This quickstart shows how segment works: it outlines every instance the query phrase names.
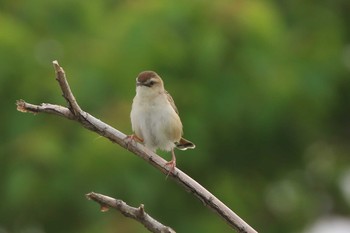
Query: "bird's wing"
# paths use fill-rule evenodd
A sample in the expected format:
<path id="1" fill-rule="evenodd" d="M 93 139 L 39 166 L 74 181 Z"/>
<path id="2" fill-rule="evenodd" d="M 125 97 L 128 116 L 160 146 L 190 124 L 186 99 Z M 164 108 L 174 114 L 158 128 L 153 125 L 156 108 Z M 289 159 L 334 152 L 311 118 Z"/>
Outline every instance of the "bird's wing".
<path id="1" fill-rule="evenodd" d="M 173 108 L 177 114 L 179 114 L 178 110 L 175 104 L 173 99 L 170 94 L 166 91 L 165 92 L 165 93 L 167 97 L 168 100 Z"/>

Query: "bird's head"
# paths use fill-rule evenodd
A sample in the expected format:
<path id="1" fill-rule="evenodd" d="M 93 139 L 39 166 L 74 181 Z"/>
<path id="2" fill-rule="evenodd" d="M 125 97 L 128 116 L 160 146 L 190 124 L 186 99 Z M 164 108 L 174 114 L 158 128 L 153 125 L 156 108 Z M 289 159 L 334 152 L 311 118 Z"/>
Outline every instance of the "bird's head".
<path id="1" fill-rule="evenodd" d="M 146 93 L 150 95 L 160 93 L 164 91 L 164 85 L 162 80 L 157 73 L 156 73 L 152 71 L 144 71 L 140 73 L 136 79 L 136 88 L 137 92 L 141 94 L 141 92 L 146 94 Z"/>

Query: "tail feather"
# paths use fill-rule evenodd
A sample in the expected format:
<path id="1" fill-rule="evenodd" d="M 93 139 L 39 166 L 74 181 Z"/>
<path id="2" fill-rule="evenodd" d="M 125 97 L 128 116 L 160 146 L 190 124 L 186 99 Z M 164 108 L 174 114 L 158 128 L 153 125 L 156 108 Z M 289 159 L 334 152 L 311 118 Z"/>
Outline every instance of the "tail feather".
<path id="1" fill-rule="evenodd" d="M 187 140 L 183 138 L 181 138 L 180 141 L 175 143 L 177 149 L 184 150 L 190 149 L 194 149 L 195 148 L 195 144 L 190 141 Z"/>

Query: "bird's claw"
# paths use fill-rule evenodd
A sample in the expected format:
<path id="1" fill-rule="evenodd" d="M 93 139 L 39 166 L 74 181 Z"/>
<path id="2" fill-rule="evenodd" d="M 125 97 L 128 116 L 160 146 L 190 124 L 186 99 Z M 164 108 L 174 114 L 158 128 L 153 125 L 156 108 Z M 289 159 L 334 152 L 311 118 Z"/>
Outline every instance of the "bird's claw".
<path id="1" fill-rule="evenodd" d="M 138 142 L 143 143 L 144 140 L 138 137 L 137 135 L 133 134 L 131 135 L 127 135 L 124 139 L 125 142 L 128 150 L 129 150 L 129 144 L 132 142 Z"/>
<path id="2" fill-rule="evenodd" d="M 176 162 L 177 161 L 173 159 L 171 160 L 170 161 L 165 163 L 165 166 L 168 167 L 169 167 L 169 168 L 166 178 L 168 177 L 170 173 L 175 172 Z"/>

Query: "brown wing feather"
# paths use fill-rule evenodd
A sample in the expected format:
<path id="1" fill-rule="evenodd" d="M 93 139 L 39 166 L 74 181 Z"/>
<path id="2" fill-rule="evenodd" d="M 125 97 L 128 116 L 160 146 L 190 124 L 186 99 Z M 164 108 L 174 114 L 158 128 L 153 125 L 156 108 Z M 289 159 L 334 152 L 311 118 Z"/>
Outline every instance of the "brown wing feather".
<path id="1" fill-rule="evenodd" d="M 175 104 L 173 99 L 169 93 L 165 90 L 165 94 L 166 94 L 168 100 L 173 108 L 177 114 L 179 114 L 178 110 Z"/>
<path id="2" fill-rule="evenodd" d="M 183 138 L 181 138 L 179 142 L 175 142 L 176 147 L 181 150 L 193 149 L 195 148 L 195 144 L 188 140 Z M 167 98 L 173 108 L 177 114 L 179 114 L 178 110 L 175 104 L 173 99 L 170 94 L 166 91 L 165 92 Z"/>

